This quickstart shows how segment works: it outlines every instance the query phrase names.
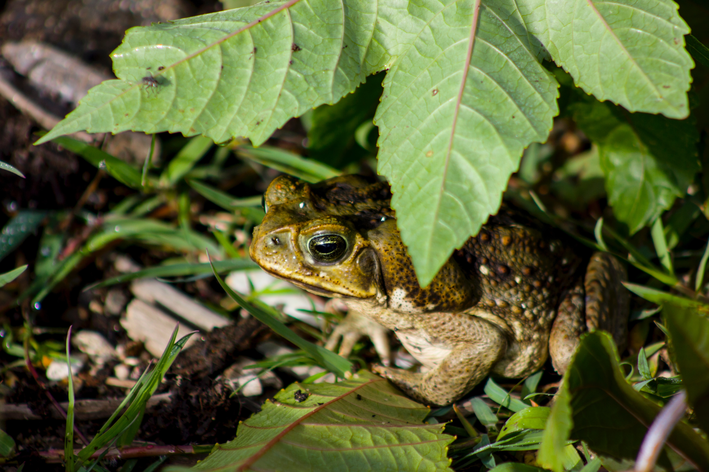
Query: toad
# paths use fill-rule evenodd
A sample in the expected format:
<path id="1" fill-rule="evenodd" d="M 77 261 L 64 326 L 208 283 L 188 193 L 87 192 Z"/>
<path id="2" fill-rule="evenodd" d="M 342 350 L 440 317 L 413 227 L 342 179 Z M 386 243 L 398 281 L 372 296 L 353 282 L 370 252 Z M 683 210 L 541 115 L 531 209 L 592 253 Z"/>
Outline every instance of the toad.
<path id="1" fill-rule="evenodd" d="M 427 287 L 420 287 L 409 255 L 397 229 L 395 214 L 390 206 L 391 190 L 386 182 L 373 182 L 357 176 L 341 176 L 312 185 L 289 176 L 280 176 L 271 183 L 264 197 L 265 217 L 254 233 L 249 255 L 269 273 L 318 295 L 341 298 L 349 308 L 347 317 L 332 333 L 327 345 L 331 350 L 341 341 L 340 355 L 348 355 L 361 335 L 370 335 L 385 364 L 389 357 L 387 332 L 392 329 L 405 348 L 423 365 L 421 373 L 385 366 L 374 366 L 374 371 L 390 380 L 412 398 L 427 404 L 446 405 L 460 398 L 491 373 L 506 377 L 524 377 L 540 369 L 550 355 L 554 368 L 563 375 L 583 333 L 601 328 L 611 332 L 620 346 L 626 338 L 629 295 L 621 283 L 626 276 L 624 267 L 611 254 L 592 253 L 559 231 L 534 219 L 522 211 L 505 204 L 477 233 L 456 250 Z"/>

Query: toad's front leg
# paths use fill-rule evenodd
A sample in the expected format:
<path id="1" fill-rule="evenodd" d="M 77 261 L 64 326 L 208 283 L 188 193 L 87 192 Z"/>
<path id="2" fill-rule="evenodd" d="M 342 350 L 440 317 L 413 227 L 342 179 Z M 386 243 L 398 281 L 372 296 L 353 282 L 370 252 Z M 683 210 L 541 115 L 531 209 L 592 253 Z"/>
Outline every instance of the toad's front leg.
<path id="1" fill-rule="evenodd" d="M 424 320 L 426 325 L 415 330 L 399 331 L 397 335 L 410 353 L 425 365 L 432 369 L 424 373 L 416 373 L 394 368 L 379 366 L 372 368 L 375 372 L 390 380 L 412 398 L 429 405 L 447 405 L 463 396 L 488 375 L 494 365 L 504 356 L 507 346 L 507 338 L 501 330 L 487 321 L 467 314 L 429 314 Z M 427 335 L 433 330 L 437 336 L 433 339 Z"/>

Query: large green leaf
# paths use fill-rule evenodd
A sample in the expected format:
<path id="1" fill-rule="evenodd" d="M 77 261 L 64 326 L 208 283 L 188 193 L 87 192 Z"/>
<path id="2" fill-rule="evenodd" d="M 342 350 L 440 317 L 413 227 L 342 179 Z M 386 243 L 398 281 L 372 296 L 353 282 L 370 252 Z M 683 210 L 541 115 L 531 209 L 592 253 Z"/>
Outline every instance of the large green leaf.
<path id="1" fill-rule="evenodd" d="M 190 470 L 218 470 L 224 472 L 241 470 L 350 471 L 391 470 L 450 471 L 450 461 L 446 456 L 447 446 L 455 438 L 442 433 L 443 424 L 421 424 L 429 409 L 405 397 L 385 380 L 365 371 L 360 371 L 355 378 L 334 384 L 293 384 L 277 394 L 273 400 L 265 403 L 261 412 L 240 423 L 235 440 L 216 447 L 207 459 Z"/>
<path id="2" fill-rule="evenodd" d="M 540 450 L 539 462 L 555 471 L 564 470 L 554 454 L 559 454 L 567 438 L 585 441 L 595 453 L 618 460 L 634 460 L 648 428 L 661 408 L 637 392 L 627 383 L 618 363 L 618 355 L 611 337 L 608 333 L 598 331 L 584 335 L 564 378 L 561 391 L 548 420 L 546 434 Z M 691 463 L 699 470 L 709 470 L 709 443 L 684 422 L 679 422 L 669 437 L 659 459 L 659 466 L 669 468 L 671 462 L 684 461 Z"/>
<path id="3" fill-rule="evenodd" d="M 675 201 L 676 197 L 683 196 L 699 168 L 696 145 L 698 134 L 693 122 L 689 120 L 677 121 L 660 116 L 637 113 L 633 114 L 607 103 L 601 103 L 577 94 L 577 101 L 568 107 L 579 126 L 598 147 L 602 169 L 606 177 L 606 187 L 611 205 L 617 218 L 628 225 L 631 232 L 635 232 L 654 220 Z"/>
<path id="4" fill-rule="evenodd" d="M 415 32 L 411 42 L 389 71 L 384 82 L 384 93 L 374 121 L 380 128 L 379 172 L 389 179 L 393 193 L 392 206 L 397 211 L 398 224 L 422 285 L 429 283 L 455 247 L 460 247 L 498 208 L 510 174 L 517 169 L 523 149 L 533 141 L 545 141 L 556 113 L 557 82 L 541 65 L 538 59 L 541 53 L 538 43 L 531 42 L 513 0 L 471 1 L 456 2 L 427 1 L 425 7 L 410 9 L 410 20 L 403 26 Z"/>
<path id="5" fill-rule="evenodd" d="M 689 307 L 668 303 L 663 306 L 663 313 L 666 326 L 670 336 L 673 356 L 679 368 L 687 393 L 689 404 L 694 407 L 694 412 L 700 426 L 705 432 L 709 432 L 709 317 L 709 307 Z"/>
<path id="6" fill-rule="evenodd" d="M 130 129 L 151 132 L 165 131 L 207 136 L 220 143 L 242 135 L 261 145 L 285 121 L 323 103 L 333 103 L 352 91 L 372 73 L 387 69 L 382 100 L 375 117 L 380 128 L 380 172 L 390 180 L 402 238 L 409 248 L 420 282 L 427 285 L 454 249 L 478 230 L 489 214 L 497 210 L 510 174 L 517 169 L 522 150 L 531 143 L 545 140 L 556 112 L 557 82 L 539 63 L 548 54 L 542 42 L 560 64 L 569 69 L 577 82 L 601 98 L 610 98 L 633 110 L 659 111 L 671 116 L 685 116 L 691 60 L 683 48 L 685 27 L 672 1 L 638 0 L 631 4 L 570 0 L 433 0 L 378 2 L 371 0 L 281 0 L 128 31 L 123 44 L 112 54 L 117 79 L 96 86 L 71 114 L 39 142 L 78 130 L 117 132 Z M 576 33 L 583 42 L 569 40 Z M 595 70 L 610 71 L 588 77 Z"/>
<path id="7" fill-rule="evenodd" d="M 92 132 L 117 132 L 132 130 L 154 133 L 163 131 L 180 132 L 187 136 L 202 134 L 220 143 L 238 136 L 248 136 L 256 144 L 260 144 L 289 119 L 323 103 L 333 103 L 352 91 L 372 72 L 364 62 L 371 42 L 376 18 L 376 1 L 331 2 L 326 0 L 291 0 L 266 2 L 246 8 L 236 9 L 129 30 L 121 46 L 112 53 L 113 68 L 119 80 L 107 81 L 92 89 L 71 114 L 37 143 L 42 143 L 61 135 L 80 130 Z"/>
<path id="8" fill-rule="evenodd" d="M 687 95 L 691 82 L 690 69 L 695 65 L 684 47 L 689 28 L 677 12 L 678 5 L 670 0 L 621 0 L 610 2 L 603 0 L 524 0 L 523 3 L 535 6 L 532 17 L 542 34 L 541 39 L 556 62 L 572 75 L 576 84 L 600 100 L 610 100 L 632 111 L 659 113 L 671 118 L 686 118 L 689 114 Z"/>

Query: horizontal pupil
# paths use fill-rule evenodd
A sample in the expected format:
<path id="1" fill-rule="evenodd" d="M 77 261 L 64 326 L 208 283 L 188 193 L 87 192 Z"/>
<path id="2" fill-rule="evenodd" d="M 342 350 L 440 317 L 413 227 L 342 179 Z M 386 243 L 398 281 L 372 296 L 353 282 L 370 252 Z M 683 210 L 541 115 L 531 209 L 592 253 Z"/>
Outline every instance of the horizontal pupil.
<path id="1" fill-rule="evenodd" d="M 319 252 L 325 254 L 329 254 L 337 250 L 338 244 L 334 242 L 321 242 L 317 244 L 317 248 Z"/>

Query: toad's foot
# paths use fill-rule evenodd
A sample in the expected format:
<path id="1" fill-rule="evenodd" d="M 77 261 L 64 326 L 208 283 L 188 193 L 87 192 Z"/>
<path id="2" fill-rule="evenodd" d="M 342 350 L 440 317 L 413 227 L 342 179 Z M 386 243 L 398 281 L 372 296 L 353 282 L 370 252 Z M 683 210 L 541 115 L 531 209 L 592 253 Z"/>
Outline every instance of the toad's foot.
<path id="1" fill-rule="evenodd" d="M 450 404 L 467 393 L 477 384 L 486 377 L 492 367 L 504 354 L 506 347 L 506 342 L 501 333 L 491 329 L 492 337 L 477 344 L 463 344 L 456 346 L 440 365 L 424 373 L 417 373 L 395 368 L 380 366 L 372 366 L 374 372 L 390 380 L 410 397 L 424 404 L 442 406 Z"/>
<path id="2" fill-rule="evenodd" d="M 362 315 L 356 312 L 351 311 L 341 323 L 334 329 L 327 342 L 325 347 L 333 352 L 341 339 L 339 355 L 346 357 L 351 353 L 356 342 L 364 336 L 368 336 L 372 341 L 377 352 L 383 364 L 388 365 L 391 363 L 391 353 L 388 335 L 389 330 L 369 318 Z"/>

